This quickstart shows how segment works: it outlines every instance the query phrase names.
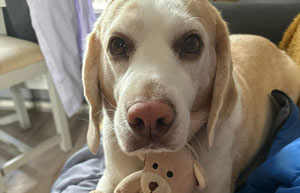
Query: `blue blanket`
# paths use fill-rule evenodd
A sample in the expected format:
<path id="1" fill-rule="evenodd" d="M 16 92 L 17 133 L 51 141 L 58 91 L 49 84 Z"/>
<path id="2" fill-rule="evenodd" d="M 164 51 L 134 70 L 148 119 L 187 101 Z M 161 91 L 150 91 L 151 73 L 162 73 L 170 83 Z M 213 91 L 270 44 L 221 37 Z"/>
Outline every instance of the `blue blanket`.
<path id="1" fill-rule="evenodd" d="M 64 166 L 62 170 L 61 174 L 54 184 L 51 190 L 51 193 L 88 193 L 91 191 L 96 189 L 96 186 L 100 178 L 102 177 L 105 166 L 104 164 L 103 153 L 102 149 L 95 155 L 91 154 L 86 144 L 82 149 L 77 152 L 71 157 L 69 159 Z"/>
<path id="2" fill-rule="evenodd" d="M 280 91 L 273 91 L 272 94 L 274 103 L 278 108 L 276 120 L 274 123 L 274 129 L 261 152 L 256 158 L 263 157 L 263 159 L 254 160 L 252 166 L 241 175 L 240 185 L 238 187 L 237 193 L 300 193 L 300 126 L 299 109 L 287 95 Z M 96 188 L 97 183 L 103 174 L 105 166 L 102 148 L 97 155 L 92 155 L 89 151 L 87 145 L 71 157 L 66 163 L 59 177 L 56 181 L 51 190 L 51 193 L 88 193 Z M 243 176 L 248 177 L 250 173 L 250 177 L 243 180 Z M 257 167 L 257 162 L 260 165 Z"/>

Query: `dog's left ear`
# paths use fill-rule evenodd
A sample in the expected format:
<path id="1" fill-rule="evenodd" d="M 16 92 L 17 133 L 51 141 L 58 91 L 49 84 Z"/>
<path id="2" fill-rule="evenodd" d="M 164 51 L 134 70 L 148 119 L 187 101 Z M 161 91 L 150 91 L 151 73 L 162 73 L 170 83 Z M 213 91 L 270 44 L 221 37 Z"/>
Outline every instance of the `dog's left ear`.
<path id="1" fill-rule="evenodd" d="M 98 113 L 102 108 L 102 97 L 100 94 L 100 84 L 98 78 L 98 74 L 100 62 L 100 41 L 97 36 L 95 31 L 93 31 L 88 38 L 87 46 L 83 63 L 83 74 L 82 74 L 84 89 L 84 93 L 90 108 L 89 117 L 89 126 L 87 136 L 87 141 L 89 148 L 92 153 L 96 154 L 98 151 L 100 140 L 100 133 L 99 129 L 100 121 L 100 113 Z"/>
<path id="2" fill-rule="evenodd" d="M 216 128 L 221 126 L 222 123 L 230 111 L 236 98 L 236 92 L 232 76 L 232 71 L 233 71 L 230 47 L 229 32 L 226 24 L 217 11 L 217 15 L 216 26 L 215 49 L 217 58 L 215 79 L 214 82 L 212 100 L 210 112 L 207 125 L 207 149 L 209 150 L 212 146 L 214 141 L 215 131 Z"/>

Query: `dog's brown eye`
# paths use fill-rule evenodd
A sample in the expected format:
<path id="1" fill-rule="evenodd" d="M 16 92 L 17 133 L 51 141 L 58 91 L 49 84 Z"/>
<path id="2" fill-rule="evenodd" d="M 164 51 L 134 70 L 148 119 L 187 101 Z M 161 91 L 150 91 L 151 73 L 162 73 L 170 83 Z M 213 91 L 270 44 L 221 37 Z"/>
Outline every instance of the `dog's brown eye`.
<path id="1" fill-rule="evenodd" d="M 174 41 L 173 46 L 174 51 L 177 55 L 178 53 L 179 58 L 185 61 L 193 60 L 197 60 L 201 55 L 202 49 L 203 51 L 204 45 L 202 39 L 199 33 L 195 30 L 191 31 L 190 31 L 184 34 Z"/>
<path id="2" fill-rule="evenodd" d="M 201 47 L 201 43 L 200 39 L 198 35 L 193 35 L 195 34 L 188 36 L 184 41 L 183 47 L 182 50 L 184 53 L 193 54 L 195 53 L 199 53 Z"/>
<path id="3" fill-rule="evenodd" d="M 112 39 L 110 45 L 110 50 L 113 55 L 122 55 L 127 54 L 127 46 L 125 42 L 120 38 L 117 37 L 117 38 Z"/>

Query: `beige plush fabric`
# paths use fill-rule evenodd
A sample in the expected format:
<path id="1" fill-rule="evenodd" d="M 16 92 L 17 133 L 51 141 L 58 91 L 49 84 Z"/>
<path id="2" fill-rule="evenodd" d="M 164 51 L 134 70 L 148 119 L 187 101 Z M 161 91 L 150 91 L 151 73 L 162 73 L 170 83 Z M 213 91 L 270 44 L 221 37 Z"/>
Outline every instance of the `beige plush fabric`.
<path id="1" fill-rule="evenodd" d="M 19 69 L 29 65 L 40 61 L 44 58 L 38 45 L 38 44 L 28 41 L 15 38 L 2 35 L 0 35 L 0 75 Z"/>

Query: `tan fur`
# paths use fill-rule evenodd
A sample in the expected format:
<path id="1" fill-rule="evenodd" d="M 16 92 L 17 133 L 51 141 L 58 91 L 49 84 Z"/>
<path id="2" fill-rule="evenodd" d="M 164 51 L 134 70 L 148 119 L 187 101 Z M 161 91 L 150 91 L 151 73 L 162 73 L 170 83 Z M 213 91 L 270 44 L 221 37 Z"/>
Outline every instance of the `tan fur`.
<path id="1" fill-rule="evenodd" d="M 295 101 L 299 100 L 300 70 L 290 58 L 269 41 L 261 37 L 240 35 L 231 36 L 231 47 L 234 70 L 233 74 L 243 89 L 242 97 L 243 119 L 243 123 L 236 132 L 236 137 L 234 153 L 235 160 L 234 163 L 235 168 L 234 175 L 237 176 L 239 170 L 243 168 L 253 157 L 262 144 L 270 129 L 271 124 L 273 120 L 271 100 L 270 99 L 270 94 L 273 89 L 279 89 L 285 92 Z"/>
<path id="2" fill-rule="evenodd" d="M 87 51 L 85 56 L 83 72 L 83 76 L 84 90 L 85 96 L 90 106 L 89 123 L 89 127 L 87 137 L 88 146 L 93 153 L 97 153 L 100 141 L 99 125 L 100 123 L 99 114 L 97 114 L 97 111 L 101 110 L 102 104 L 102 98 L 99 85 L 98 78 L 98 70 L 100 62 L 100 42 L 98 38 L 95 33 L 94 33 L 89 36 Z"/>
<path id="3" fill-rule="evenodd" d="M 209 68 L 208 73 L 210 73 L 208 86 L 204 91 L 196 93 L 190 113 L 190 132 L 195 136 L 188 139 L 199 154 L 200 161 L 206 171 L 207 187 L 202 193 L 226 193 L 234 190 L 234 184 L 239 174 L 251 161 L 263 144 L 268 134 L 273 118 L 273 107 L 271 101 L 270 94 L 273 89 L 279 89 L 284 91 L 296 102 L 300 97 L 300 70 L 294 62 L 274 45 L 264 38 L 251 35 L 236 35 L 230 36 L 226 25 L 219 13 L 207 0 L 186 0 L 186 4 L 190 3 L 186 11 L 200 22 L 204 29 L 207 43 L 206 48 L 212 59 L 205 63 Z M 118 81 L 117 71 L 109 65 L 114 62 L 108 57 L 104 57 L 107 48 L 102 46 L 107 44 L 108 38 L 107 29 L 110 29 L 116 15 L 130 18 L 137 8 L 136 0 L 129 1 L 115 0 L 109 3 L 108 7 L 102 15 L 90 37 L 84 66 L 83 77 L 85 88 L 85 95 L 91 107 L 90 116 L 91 122 L 88 133 L 88 143 L 92 152 L 96 153 L 99 143 L 99 132 L 97 125 L 100 120 L 99 116 L 93 117 L 101 108 L 102 99 L 105 109 L 126 104 L 118 104 L 118 93 L 112 92 Z M 120 180 L 140 167 L 138 160 L 123 153 L 115 139 L 116 135 L 112 121 L 114 114 L 104 116 L 106 130 L 103 131 L 104 139 L 104 149 L 106 156 L 107 169 L 98 187 L 104 193 L 111 193 Z M 125 94 L 134 97 L 137 91 L 146 99 L 164 98 L 162 82 L 152 82 L 148 84 L 137 84 L 131 87 L 134 92 Z M 137 22 L 128 24 L 131 30 L 138 36 L 143 24 Z M 191 74 L 194 70 L 189 68 L 189 64 L 182 67 Z M 207 121 L 206 131 L 200 128 L 205 128 L 202 120 Z M 200 147 L 206 144 L 207 150 Z M 116 64 L 122 67 L 128 64 Z M 132 140 L 128 137 L 128 141 Z"/>
<path id="4" fill-rule="evenodd" d="M 216 45 L 217 63 L 217 67 L 214 86 L 213 91 L 212 101 L 212 105 L 210 111 L 207 128 L 207 146 L 209 150 L 213 143 L 215 132 L 215 128 L 222 126 L 216 124 L 219 120 L 219 124 L 227 117 L 229 116 L 229 113 L 233 107 L 234 103 L 236 99 L 236 92 L 234 83 L 231 75 L 232 73 L 232 64 L 230 52 L 229 39 L 229 34 L 225 22 L 218 18 L 217 17 L 216 32 Z"/>

